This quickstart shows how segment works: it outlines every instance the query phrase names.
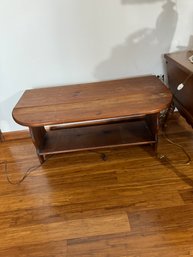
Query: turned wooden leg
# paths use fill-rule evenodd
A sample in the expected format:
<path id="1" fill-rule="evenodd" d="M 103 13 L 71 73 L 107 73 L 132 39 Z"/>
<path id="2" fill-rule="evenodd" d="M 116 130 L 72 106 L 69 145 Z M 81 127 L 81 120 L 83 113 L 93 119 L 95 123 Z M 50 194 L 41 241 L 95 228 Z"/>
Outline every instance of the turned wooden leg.
<path id="1" fill-rule="evenodd" d="M 44 156 L 37 153 L 37 155 L 41 164 L 43 164 L 45 160 L 45 157 Z"/>
<path id="2" fill-rule="evenodd" d="M 36 152 L 38 157 L 41 164 L 45 161 L 45 157 L 44 155 L 40 155 L 40 150 L 43 145 L 44 139 L 45 136 L 47 132 L 46 131 L 44 127 L 29 127 L 29 130 L 31 135 L 32 141 L 36 149 Z"/>

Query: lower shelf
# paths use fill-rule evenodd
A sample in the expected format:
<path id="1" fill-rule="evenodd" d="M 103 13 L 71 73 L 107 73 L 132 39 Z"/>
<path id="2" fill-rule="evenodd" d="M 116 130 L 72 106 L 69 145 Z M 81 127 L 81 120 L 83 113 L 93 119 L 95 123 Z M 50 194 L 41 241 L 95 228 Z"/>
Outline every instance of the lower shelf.
<path id="1" fill-rule="evenodd" d="M 96 149 L 99 148 L 106 148 L 127 145 L 151 144 L 156 143 L 155 138 L 149 129 L 147 124 L 145 120 L 136 120 L 134 121 L 126 122 L 93 126 L 85 127 L 73 128 L 69 128 L 54 130 L 47 131 L 42 147 L 39 150 L 39 154 L 42 155 L 57 153 L 71 152 L 75 151 Z"/>

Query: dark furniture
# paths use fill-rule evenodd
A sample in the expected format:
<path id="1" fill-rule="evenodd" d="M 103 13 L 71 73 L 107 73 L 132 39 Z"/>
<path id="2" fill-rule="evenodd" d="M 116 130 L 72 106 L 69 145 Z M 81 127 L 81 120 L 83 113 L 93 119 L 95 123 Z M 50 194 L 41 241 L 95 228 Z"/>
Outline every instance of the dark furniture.
<path id="1" fill-rule="evenodd" d="M 175 53 L 165 54 L 166 64 L 167 62 L 167 67 L 168 79 L 169 87 L 173 95 L 174 104 L 177 108 L 181 114 L 193 128 L 193 63 L 189 62 L 189 57 L 193 55 L 193 51 L 181 51 Z"/>
<path id="2" fill-rule="evenodd" d="M 158 138 L 159 115 L 160 111 L 168 107 L 171 102 L 172 96 L 168 89 L 159 79 L 154 76 L 141 77 L 76 85 L 26 90 L 13 111 L 13 117 L 17 123 L 29 127 L 34 145 L 35 145 L 40 162 L 44 161 L 46 155 L 55 153 L 111 147 L 127 145 L 152 144 L 156 150 Z M 49 130 L 44 126 L 62 124 L 64 126 Z"/>
<path id="3" fill-rule="evenodd" d="M 3 142 L 3 134 L 0 128 L 0 142 Z"/>

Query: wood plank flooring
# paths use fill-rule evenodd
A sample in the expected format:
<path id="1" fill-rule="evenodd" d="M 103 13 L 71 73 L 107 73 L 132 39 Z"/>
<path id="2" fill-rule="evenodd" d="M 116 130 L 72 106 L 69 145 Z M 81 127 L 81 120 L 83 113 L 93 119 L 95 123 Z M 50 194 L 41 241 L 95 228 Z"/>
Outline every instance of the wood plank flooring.
<path id="1" fill-rule="evenodd" d="M 136 146 L 113 149 L 56 155 L 50 158 L 40 167 L 33 171 L 21 185 L 10 185 L 6 178 L 3 163 L 0 167 L 0 257 L 73 257 L 77 256 L 92 257 L 182 257 L 193 256 L 193 163 L 185 165 L 186 158 L 182 151 L 169 143 L 160 136 L 158 152 L 167 155 L 171 162 L 161 161 L 153 156 L 151 146 Z M 28 168 L 40 165 L 30 138 L 20 139 L 18 140 L 8 140 L 0 144 L 0 161 L 8 161 L 7 170 L 12 181 L 18 181 L 25 173 Z M 188 153 L 193 157 L 193 129 L 189 127 L 181 117 L 176 115 L 168 122 L 168 134 L 175 142 L 183 145 Z M 105 153 L 108 158 L 105 162 L 101 157 L 101 153 Z"/>

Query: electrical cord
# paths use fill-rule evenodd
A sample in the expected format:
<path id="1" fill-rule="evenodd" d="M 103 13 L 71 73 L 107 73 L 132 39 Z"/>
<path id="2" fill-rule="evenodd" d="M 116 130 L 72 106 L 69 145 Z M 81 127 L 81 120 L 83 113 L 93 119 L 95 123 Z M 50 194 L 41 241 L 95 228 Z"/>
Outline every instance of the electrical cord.
<path id="1" fill-rule="evenodd" d="M 187 160 L 184 164 L 183 162 L 183 165 L 190 165 L 192 161 L 191 157 L 190 156 L 186 151 L 181 145 L 177 144 L 170 139 L 168 138 L 166 138 L 167 141 L 172 144 L 179 148 L 183 151 L 187 158 Z M 176 164 L 176 162 L 171 161 L 166 155 L 158 153 L 157 156 L 157 158 L 161 160 L 163 159 L 169 163 L 170 164 Z M 180 162 L 179 164 L 181 164 Z"/>
<path id="2" fill-rule="evenodd" d="M 163 137 L 171 144 L 181 149 L 186 156 L 187 158 L 187 162 L 186 160 L 185 164 L 188 165 L 192 162 L 192 160 L 190 156 L 182 145 L 179 144 L 174 142 L 174 141 L 170 139 L 166 132 L 167 124 L 166 124 L 169 118 L 174 112 L 175 107 L 173 101 L 171 105 L 169 108 L 166 112 L 166 121 L 162 124 L 161 128 L 162 126 Z M 184 86 L 193 75 L 193 72 L 190 72 L 190 73 L 184 80 L 181 84 Z M 167 156 L 161 154 L 161 155 L 158 156 L 159 159 L 163 159 L 163 158 L 167 160 L 167 161 L 171 163 Z M 176 88 L 179 90 L 182 90 L 180 89 Z M 174 95 L 175 97 L 175 94 Z"/>
<path id="3" fill-rule="evenodd" d="M 6 161 L 2 161 L 0 162 L 1 166 L 3 163 L 4 167 L 4 173 L 8 182 L 10 183 L 8 184 L 15 185 L 19 185 L 28 177 L 31 172 L 39 168 L 42 164 L 40 165 L 35 166 L 31 167 L 28 169 L 27 170 L 24 175 L 19 181 L 15 182 L 11 180 L 9 175 L 8 172 L 8 162 Z"/>
<path id="4" fill-rule="evenodd" d="M 162 124 L 161 129 L 162 127 L 162 134 L 165 139 L 171 144 L 182 150 L 185 155 L 186 155 L 187 159 L 188 160 L 184 163 L 187 165 L 189 165 L 192 161 L 192 160 L 190 156 L 182 145 L 179 144 L 174 142 L 174 141 L 170 139 L 166 132 L 167 124 L 166 124 L 169 118 L 174 112 L 175 107 L 173 102 L 173 100 L 171 105 L 165 113 L 166 117 L 164 117 L 164 121 L 165 120 Z M 157 154 L 157 157 L 162 160 L 163 159 L 165 159 L 168 163 L 172 164 L 173 163 L 166 155 L 162 154 Z M 181 84 L 181 85 L 185 86 L 185 85 L 188 81 L 193 75 L 193 72 L 191 72 L 184 80 Z M 182 86 L 182 88 L 176 89 L 181 90 L 183 88 Z M 175 98 L 175 93 L 174 96 Z"/>
<path id="5" fill-rule="evenodd" d="M 3 165 L 4 167 L 4 173 L 6 178 L 9 183 L 9 184 L 14 185 L 20 185 L 30 174 L 32 172 L 36 170 L 45 164 L 46 160 L 47 162 L 52 156 L 51 154 L 44 162 L 38 165 L 30 167 L 31 168 L 28 168 L 23 176 L 19 181 L 15 182 L 11 180 L 8 172 L 8 162 L 6 160 L 0 161 L 0 165 Z"/>
<path id="6" fill-rule="evenodd" d="M 89 150 L 89 151 L 97 154 L 100 155 L 100 156 L 103 161 L 107 161 L 108 159 L 108 158 L 107 154 L 103 153 L 104 152 L 101 153 L 97 151 L 93 150 Z"/>
<path id="7" fill-rule="evenodd" d="M 46 161 L 52 157 L 52 155 L 51 155 L 44 161 L 45 162 L 38 165 L 28 168 L 23 176 L 19 181 L 15 182 L 11 180 L 8 171 L 8 163 L 6 160 L 0 161 L 0 165 L 3 165 L 4 167 L 4 173 L 9 184 L 14 185 L 20 185 L 30 174 L 32 172 L 36 170 L 42 166 Z M 165 139 L 171 144 L 177 147 L 183 151 L 187 158 L 187 161 L 184 163 L 182 164 L 191 165 L 189 164 L 193 161 L 192 160 L 190 156 L 182 145 L 179 144 L 170 139 L 166 131 L 167 126 L 166 121 L 165 123 L 162 127 L 162 134 Z M 157 157 L 158 159 L 167 161 L 169 164 L 173 164 L 174 162 L 169 159 L 166 155 L 157 153 Z M 105 161 L 108 159 L 107 155 L 104 153 L 100 153 L 96 151 L 92 150 L 89 151 L 99 154 L 102 160 Z M 172 113 L 168 110 L 169 113 L 168 116 L 172 114 L 173 114 L 173 110 Z"/>
<path id="8" fill-rule="evenodd" d="M 0 165 L 3 165 L 4 167 L 4 173 L 8 182 L 12 185 L 19 185 L 28 177 L 31 172 L 36 170 L 43 165 L 43 163 L 35 166 L 33 166 L 27 169 L 27 170 L 23 176 L 19 181 L 15 182 L 12 181 L 9 176 L 8 171 L 8 164 L 7 160 L 2 160 L 4 161 L 0 161 Z M 0 141 L 3 142 L 5 141 L 5 138 L 1 130 L 0 131 L 0 139 L 1 139 Z"/>
<path id="9" fill-rule="evenodd" d="M 22 178 L 18 181 L 16 182 L 12 181 L 9 175 L 8 170 L 8 162 L 6 160 L 0 161 L 0 165 L 3 165 L 4 167 L 4 173 L 7 180 L 9 184 L 14 185 L 20 185 L 30 174 L 32 172 L 36 170 L 42 166 L 47 160 L 48 162 L 48 158 L 49 159 L 54 155 L 50 155 L 43 163 L 35 166 L 33 166 L 27 169 L 25 173 Z M 108 160 L 107 159 L 107 155 L 103 153 L 100 153 L 96 151 L 91 151 L 94 152 L 100 155 L 101 159 L 104 161 Z"/>
<path id="10" fill-rule="evenodd" d="M 162 135 L 166 140 L 167 141 L 171 144 L 182 150 L 186 157 L 187 157 L 187 161 L 184 163 L 182 164 L 189 165 L 192 161 L 192 160 L 190 156 L 183 146 L 177 143 L 170 139 L 168 135 L 166 130 L 167 126 L 167 121 L 161 126 L 162 130 Z M 175 163 L 171 161 L 166 155 L 162 154 L 158 154 L 157 156 L 160 160 L 164 159 L 170 164 Z M 167 109 L 168 114 L 166 114 L 167 116 L 167 120 L 169 119 L 169 115 L 170 116 L 173 114 L 174 110 L 173 106 L 172 105 L 169 109 L 168 111 Z"/>
<path id="11" fill-rule="evenodd" d="M 191 165 L 189 164 L 193 161 L 192 160 L 190 156 L 183 146 L 179 144 L 174 142 L 174 141 L 169 138 L 166 132 L 166 129 L 163 134 L 163 137 L 171 144 L 177 147 L 182 150 L 185 155 L 186 155 L 187 159 L 187 161 L 183 164 L 189 165 Z M 170 160 L 167 158 L 166 156 L 167 160 Z"/>

